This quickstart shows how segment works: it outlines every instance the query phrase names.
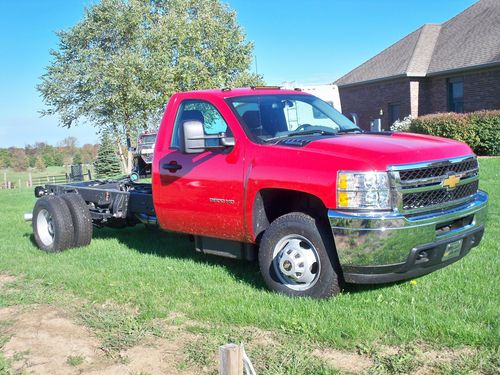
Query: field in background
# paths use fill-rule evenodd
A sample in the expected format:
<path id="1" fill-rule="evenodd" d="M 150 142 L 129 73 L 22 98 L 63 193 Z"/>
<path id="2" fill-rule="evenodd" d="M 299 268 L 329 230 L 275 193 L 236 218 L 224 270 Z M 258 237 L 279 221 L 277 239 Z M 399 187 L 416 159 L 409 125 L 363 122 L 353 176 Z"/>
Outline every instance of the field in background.
<path id="1" fill-rule="evenodd" d="M 256 264 L 200 255 L 194 252 L 193 245 L 186 236 L 150 231 L 141 226 L 122 230 L 95 229 L 91 246 L 55 254 L 44 254 L 33 245 L 30 225 L 22 221 L 22 213 L 31 211 L 35 200 L 30 189 L 0 191 L 0 274 L 15 278 L 7 292 L 0 291 L 0 307 L 40 304 L 61 307 L 77 321 L 89 328 L 113 361 L 136 361 L 130 353 L 148 337 L 175 345 L 168 350 L 178 353 L 172 373 L 216 373 L 217 346 L 231 341 L 248 343 L 247 351 L 260 374 L 328 374 L 366 372 L 376 374 L 421 373 L 457 374 L 479 373 L 490 374 L 499 373 L 500 269 L 500 158 L 480 159 L 481 188 L 490 194 L 489 220 L 483 242 L 466 257 L 455 264 L 414 281 L 368 287 L 349 286 L 343 295 L 324 301 L 289 298 L 265 290 Z M 17 363 L 12 352 L 7 351 L 8 337 L 2 338 L 2 327 L 7 325 L 0 315 L 0 374 L 3 363 L 12 365 Z M 346 363 L 360 363 L 360 367 L 346 367 Z"/>
<path id="2" fill-rule="evenodd" d="M 39 171 L 35 169 L 31 169 L 27 171 L 22 171 L 18 172 L 11 169 L 0 169 L 0 187 L 1 189 L 4 185 L 5 180 L 12 182 L 17 189 L 19 186 L 19 180 L 22 187 L 26 187 L 29 180 L 29 175 L 31 172 L 33 186 L 42 184 L 47 183 L 48 177 L 55 176 L 60 176 L 70 173 L 70 166 L 65 167 L 49 166 L 43 171 Z M 83 166 L 84 172 L 90 168 L 92 173 L 94 169 L 90 166 Z"/>

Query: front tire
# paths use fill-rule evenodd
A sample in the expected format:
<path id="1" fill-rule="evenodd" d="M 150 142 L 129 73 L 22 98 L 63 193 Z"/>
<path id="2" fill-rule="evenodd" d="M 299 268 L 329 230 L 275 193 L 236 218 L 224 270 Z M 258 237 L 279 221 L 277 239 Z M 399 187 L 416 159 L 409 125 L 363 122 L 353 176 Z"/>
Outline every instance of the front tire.
<path id="1" fill-rule="evenodd" d="M 72 217 L 69 209 L 66 203 L 62 198 L 54 196 L 43 196 L 37 200 L 34 209 L 32 223 L 35 242 L 41 250 L 48 252 L 57 252 L 62 251 L 73 246 L 74 240 L 74 229 Z"/>
<path id="2" fill-rule="evenodd" d="M 273 221 L 262 237 L 258 256 L 261 273 L 265 282 L 270 289 L 290 296 L 301 296 L 321 299 L 335 295 L 341 292 L 338 262 L 335 253 L 332 237 L 327 228 L 310 216 L 303 213 L 291 213 L 282 216 Z"/>

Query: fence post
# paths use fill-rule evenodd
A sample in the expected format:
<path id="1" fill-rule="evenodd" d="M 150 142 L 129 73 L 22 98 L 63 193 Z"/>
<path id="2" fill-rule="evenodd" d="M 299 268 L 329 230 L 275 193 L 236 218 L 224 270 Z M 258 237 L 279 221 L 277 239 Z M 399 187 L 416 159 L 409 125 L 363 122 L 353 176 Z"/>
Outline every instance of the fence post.
<path id="1" fill-rule="evenodd" d="M 22 188 L 21 181 L 21 180 L 19 177 L 18 183 L 18 187 L 21 188 Z"/>
<path id="2" fill-rule="evenodd" d="M 29 175 L 29 179 L 28 183 L 29 181 L 28 187 L 32 187 L 33 183 L 32 185 L 32 174 L 30 170 Z"/>
<path id="3" fill-rule="evenodd" d="M 4 185 L 6 189 L 7 187 L 7 174 L 8 173 L 4 172 Z"/>
<path id="4" fill-rule="evenodd" d="M 219 360 L 220 362 L 219 375 L 243 375 L 243 358 L 241 350 L 239 345 L 233 344 L 227 344 L 219 347 L 219 352 L 220 356 Z"/>

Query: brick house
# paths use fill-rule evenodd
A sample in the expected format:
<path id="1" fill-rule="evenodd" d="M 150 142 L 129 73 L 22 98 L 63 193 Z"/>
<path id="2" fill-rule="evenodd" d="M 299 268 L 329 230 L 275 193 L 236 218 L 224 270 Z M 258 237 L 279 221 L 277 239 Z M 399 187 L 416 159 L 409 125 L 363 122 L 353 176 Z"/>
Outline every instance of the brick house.
<path id="1" fill-rule="evenodd" d="M 355 113 L 362 128 L 369 129 L 371 121 L 378 118 L 382 119 L 382 129 L 388 129 L 393 122 L 410 114 L 414 117 L 425 114 L 450 111 L 461 112 L 469 112 L 484 109 L 500 109 L 500 0 L 481 0 L 443 24 L 426 24 L 397 42 L 339 79 L 334 83 L 339 87 L 340 99 L 343 113 L 351 117 Z"/>

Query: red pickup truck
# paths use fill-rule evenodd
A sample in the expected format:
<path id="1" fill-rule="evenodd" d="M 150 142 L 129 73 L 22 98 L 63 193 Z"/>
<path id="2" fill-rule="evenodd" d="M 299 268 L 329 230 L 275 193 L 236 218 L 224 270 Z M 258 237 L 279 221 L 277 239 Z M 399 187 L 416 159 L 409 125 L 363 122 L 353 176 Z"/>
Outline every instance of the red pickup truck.
<path id="1" fill-rule="evenodd" d="M 67 248 L 87 245 L 91 241 L 93 227 L 134 225 L 139 223 L 159 225 L 160 229 L 194 235 L 196 249 L 201 252 L 248 260 L 258 259 L 263 278 L 270 289 L 289 295 L 323 298 L 338 294 L 343 283 L 382 283 L 417 277 L 448 265 L 465 256 L 482 238 L 486 218 L 488 195 L 478 189 L 478 162 L 468 145 L 452 140 L 414 134 L 363 131 L 325 102 L 301 91 L 272 88 L 249 88 L 199 91 L 174 94 L 170 99 L 157 136 L 152 169 L 152 184 L 136 183 L 127 177 L 117 180 L 103 180 L 37 187 L 34 192 L 39 198 L 31 215 L 36 243 L 44 251 L 60 251 Z"/>

